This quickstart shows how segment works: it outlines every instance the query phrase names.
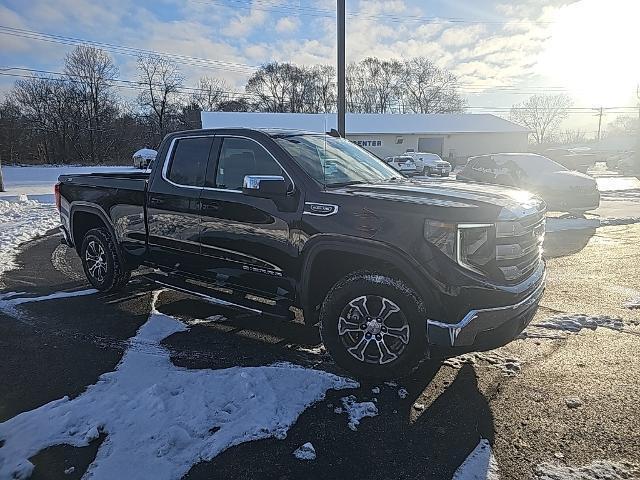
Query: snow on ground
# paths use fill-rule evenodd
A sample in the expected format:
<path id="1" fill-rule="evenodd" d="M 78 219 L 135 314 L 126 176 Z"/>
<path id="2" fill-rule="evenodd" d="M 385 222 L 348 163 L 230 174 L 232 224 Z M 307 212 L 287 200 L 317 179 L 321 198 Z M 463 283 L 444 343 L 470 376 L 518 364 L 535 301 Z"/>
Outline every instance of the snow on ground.
<path id="1" fill-rule="evenodd" d="M 591 316 L 583 314 L 570 314 L 566 315 L 556 315 L 534 324 L 531 326 L 539 328 L 563 331 L 571 333 L 578 333 L 583 329 L 588 329 L 595 330 L 599 327 L 606 328 L 618 331 L 622 331 L 625 326 L 621 318 L 612 317 L 604 315 L 598 316 Z"/>
<path id="2" fill-rule="evenodd" d="M 585 230 L 608 226 L 619 226 L 640 223 L 640 217 L 600 218 L 602 219 L 592 218 L 559 218 L 547 217 L 546 222 L 546 233 L 553 233 L 571 230 Z"/>
<path id="3" fill-rule="evenodd" d="M 624 307 L 630 309 L 640 309 L 640 296 L 632 298 L 631 299 L 623 304 Z"/>
<path id="4" fill-rule="evenodd" d="M 21 244 L 43 234 L 49 230 L 59 225 L 59 215 L 54 205 L 46 204 L 31 200 L 23 196 L 19 201 L 12 201 L 0 200 L 0 277 L 6 272 L 16 268 L 15 259 Z"/>
<path id="5" fill-rule="evenodd" d="M 25 478 L 32 472 L 33 466 L 28 459 L 42 450 L 54 445 L 86 446 L 102 433 L 107 435 L 85 476 L 93 478 L 136 478 L 177 479 L 185 475 L 194 464 L 211 459 L 229 447 L 248 441 L 273 437 L 283 438 L 301 413 L 312 404 L 324 398 L 327 390 L 357 388 L 358 383 L 329 373 L 289 364 L 255 367 L 236 367 L 220 370 L 195 370 L 177 367 L 171 362 L 169 351 L 160 343 L 169 336 L 188 329 L 185 324 L 156 310 L 155 305 L 158 295 L 156 291 L 148 319 L 129 344 L 146 343 L 147 349 L 128 348 L 115 371 L 104 374 L 81 395 L 73 399 L 64 397 L 0 423 L 0 438 L 4 443 L 0 451 L 0 478 Z M 17 305 L 20 300 L 14 295 L 8 299 Z"/>
<path id="6" fill-rule="evenodd" d="M 46 301 L 50 300 L 68 298 L 93 294 L 99 292 L 95 289 L 87 289 L 85 290 L 64 292 L 56 292 L 48 295 L 33 297 L 21 297 L 25 292 L 10 292 L 0 293 L 0 311 L 8 314 L 19 320 L 21 320 L 19 313 L 15 307 L 27 303 Z"/>
<path id="7" fill-rule="evenodd" d="M 502 355 L 499 351 L 491 351 L 487 352 L 475 352 L 464 354 L 444 360 L 443 364 L 454 368 L 459 369 L 466 364 L 475 365 L 481 361 L 487 362 L 491 366 L 501 370 L 504 376 L 515 376 L 521 371 L 521 363 L 519 359 Z"/>
<path id="8" fill-rule="evenodd" d="M 302 460 L 316 460 L 316 452 L 314 447 L 311 442 L 307 442 L 294 451 L 293 454 L 297 459 Z"/>
<path id="9" fill-rule="evenodd" d="M 44 202 L 53 203 L 54 199 L 53 192 L 54 186 L 60 175 L 73 174 L 99 173 L 130 172 L 140 171 L 131 166 L 2 166 L 3 176 L 6 192 L 0 192 L 0 199 L 11 200 L 15 200 L 22 194 L 27 194 L 33 199 Z"/>
<path id="10" fill-rule="evenodd" d="M 366 417 L 374 417 L 378 415 L 378 410 L 374 402 L 358 402 L 354 394 L 341 399 L 345 411 L 347 412 L 349 420 L 348 427 L 355 432 L 361 420 Z M 344 410 L 340 409 L 336 411 L 341 413 Z"/>
<path id="11" fill-rule="evenodd" d="M 471 453 L 456 471 L 453 476 L 452 480 L 499 480 L 499 471 L 497 462 L 493 454 L 488 440 L 482 439 Z"/>
<path id="12" fill-rule="evenodd" d="M 544 463 L 536 467 L 536 480 L 628 480 L 640 478 L 640 466 L 624 463 L 616 463 L 605 461 L 595 461 L 588 465 L 580 467 L 560 466 Z"/>

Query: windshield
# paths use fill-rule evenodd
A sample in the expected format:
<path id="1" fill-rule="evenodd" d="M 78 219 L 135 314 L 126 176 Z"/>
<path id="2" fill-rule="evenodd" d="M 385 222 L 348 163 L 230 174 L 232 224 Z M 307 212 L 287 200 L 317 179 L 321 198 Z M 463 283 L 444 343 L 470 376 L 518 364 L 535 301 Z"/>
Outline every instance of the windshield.
<path id="1" fill-rule="evenodd" d="M 400 174 L 381 160 L 347 140 L 326 135 L 318 135 L 303 134 L 299 135 L 276 136 L 274 140 L 292 156 L 295 162 L 315 180 L 322 185 L 330 187 L 358 183 L 373 183 L 398 178 Z"/>

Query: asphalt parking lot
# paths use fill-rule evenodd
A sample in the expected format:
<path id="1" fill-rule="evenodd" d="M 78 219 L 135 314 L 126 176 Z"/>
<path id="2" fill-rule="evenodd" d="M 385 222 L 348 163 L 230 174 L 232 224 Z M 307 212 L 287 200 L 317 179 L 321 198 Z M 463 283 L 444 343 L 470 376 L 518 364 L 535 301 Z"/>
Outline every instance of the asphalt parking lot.
<path id="1" fill-rule="evenodd" d="M 539 325 L 557 316 L 581 313 L 594 318 L 590 329 L 529 327 L 524 337 L 498 350 L 443 362 L 426 363 L 413 377 L 394 384 L 360 384 L 360 388 L 328 392 L 326 398 L 305 410 L 283 439 L 268 438 L 235 445 L 209 461 L 197 462 L 185 478 L 426 478 L 449 479 L 483 438 L 489 441 L 502 479 L 544 478 L 550 467 L 581 467 L 604 461 L 616 467 L 602 476 L 574 478 L 637 478 L 640 461 L 640 356 L 640 310 L 625 308 L 624 303 L 640 296 L 640 224 L 547 234 L 545 246 L 548 260 L 548 285 L 540 308 L 532 324 Z M 149 316 L 154 286 L 139 276 L 119 295 L 94 294 L 29 303 L 0 312 L 0 422 L 62 397 L 78 397 L 103 374 L 114 370 L 130 345 L 129 341 Z M 223 369 L 238 366 L 260 366 L 284 361 L 343 375 L 321 351 L 317 330 L 298 322 L 284 323 L 247 315 L 172 292 L 162 292 L 155 307 L 161 312 L 181 319 L 190 329 L 171 335 L 163 341 L 175 366 L 187 369 Z M 5 274 L 3 293 L 18 292 L 21 297 L 87 289 L 76 254 L 60 245 L 56 234 L 26 244 L 17 260 L 23 267 Z M 52 446 L 32 457 L 34 479 L 81 478 L 107 437 L 103 432 L 86 447 Z M 379 415 L 363 419 L 355 431 L 347 427 L 346 416 L 335 411 L 344 395 L 354 395 L 360 402 L 375 401 Z M 291 453 L 305 442 L 313 442 L 318 457 L 312 462 L 299 461 Z M 215 317 L 222 321 L 201 321 Z"/>

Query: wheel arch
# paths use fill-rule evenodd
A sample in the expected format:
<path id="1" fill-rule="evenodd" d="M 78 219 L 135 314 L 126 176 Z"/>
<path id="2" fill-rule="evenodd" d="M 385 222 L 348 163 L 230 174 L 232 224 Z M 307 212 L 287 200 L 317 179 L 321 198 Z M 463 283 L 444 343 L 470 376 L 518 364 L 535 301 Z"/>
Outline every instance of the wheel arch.
<path id="1" fill-rule="evenodd" d="M 70 209 L 70 235 L 77 252 L 79 253 L 82 246 L 82 241 L 87 232 L 91 229 L 105 227 L 116 244 L 119 260 L 123 261 L 122 253 L 118 241 L 114 226 L 105 211 L 98 205 L 85 202 L 72 202 Z"/>
<path id="2" fill-rule="evenodd" d="M 300 274 L 300 287 L 299 296 L 304 315 L 305 323 L 313 325 L 318 322 L 318 308 L 333 285 L 347 274 L 360 269 L 376 270 L 396 276 L 408 283 L 423 300 L 432 298 L 433 285 L 424 269 L 404 253 L 389 245 L 375 240 L 339 235 L 327 235 L 321 234 L 308 241 L 303 250 Z"/>

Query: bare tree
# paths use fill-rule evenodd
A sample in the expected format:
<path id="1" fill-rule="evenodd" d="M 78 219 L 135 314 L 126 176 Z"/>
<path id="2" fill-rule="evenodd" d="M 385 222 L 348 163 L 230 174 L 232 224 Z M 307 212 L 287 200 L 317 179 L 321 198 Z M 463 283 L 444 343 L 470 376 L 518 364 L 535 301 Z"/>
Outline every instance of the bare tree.
<path id="1" fill-rule="evenodd" d="M 381 60 L 373 57 L 369 57 L 357 63 L 350 64 L 347 69 L 347 104 L 350 111 L 362 113 L 384 113 L 398 111 L 402 94 L 403 72 L 401 63 L 396 60 Z"/>
<path id="2" fill-rule="evenodd" d="M 237 98 L 228 100 L 221 102 L 218 106 L 219 110 L 225 112 L 249 112 L 253 110 L 251 102 L 245 97 L 238 96 Z"/>
<path id="3" fill-rule="evenodd" d="M 410 112 L 415 113 L 446 113 L 461 112 L 464 108 L 465 102 L 460 94 L 457 77 L 448 71 L 439 68 L 429 60 L 423 57 L 403 62 L 396 60 L 385 60 L 369 57 L 357 63 L 350 64 L 347 69 L 347 104 L 350 111 L 364 113 Z"/>
<path id="4" fill-rule="evenodd" d="M 620 115 L 608 125 L 607 133 L 610 135 L 629 135 L 640 132 L 640 119 L 632 116 L 624 115 Z"/>
<path id="5" fill-rule="evenodd" d="M 569 108 L 572 104 L 571 98 L 565 94 L 549 95 L 533 95 L 529 99 L 522 103 L 513 105 L 510 116 L 513 121 L 531 129 L 531 134 L 536 144 L 540 145 L 548 141 L 550 136 L 556 132 L 563 120 L 567 117 Z"/>
<path id="6" fill-rule="evenodd" d="M 32 129 L 32 148 L 31 155 L 46 163 L 57 163 L 67 161 L 72 149 L 77 147 L 78 142 L 72 140 L 78 139 L 77 126 L 80 122 L 81 114 L 78 110 L 78 103 L 77 93 L 72 84 L 52 78 L 34 77 L 17 81 L 12 92 L 12 99 L 19 108 Z M 79 152 L 75 149 L 73 157 L 77 157 Z"/>
<path id="7" fill-rule="evenodd" d="M 89 157 L 92 163 L 96 163 L 100 159 L 106 155 L 105 148 L 105 137 L 102 126 L 105 115 L 114 111 L 115 100 L 112 94 L 112 82 L 118 77 L 118 69 L 109 55 L 104 51 L 98 48 L 83 45 L 77 47 L 65 57 L 65 74 L 69 77 L 70 85 L 77 89 L 84 113 L 88 135 L 89 149 Z"/>
<path id="8" fill-rule="evenodd" d="M 458 79 L 454 74 L 438 67 L 426 57 L 418 57 L 403 62 L 403 98 L 404 109 L 414 113 L 454 113 L 463 111 L 465 103 L 459 92 Z"/>
<path id="9" fill-rule="evenodd" d="M 169 116 L 176 115 L 180 93 L 184 80 L 176 65 L 168 59 L 160 56 L 152 55 L 138 58 L 138 66 L 140 83 L 145 87 L 139 96 L 139 102 L 142 107 L 148 109 L 158 138 L 161 139 L 167 133 Z"/>
<path id="10" fill-rule="evenodd" d="M 245 88 L 246 92 L 252 96 L 257 110 L 261 111 L 282 113 L 287 112 L 299 113 L 304 111 L 303 99 L 305 95 L 305 90 L 308 86 L 305 81 L 303 69 L 292 64 L 273 62 L 262 66 L 250 77 Z"/>
<path id="11" fill-rule="evenodd" d="M 198 81 L 197 91 L 191 96 L 191 103 L 199 107 L 201 111 L 217 111 L 220 103 L 229 100 L 231 96 L 231 87 L 225 80 L 204 76 Z"/>

